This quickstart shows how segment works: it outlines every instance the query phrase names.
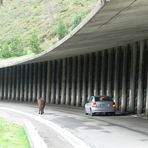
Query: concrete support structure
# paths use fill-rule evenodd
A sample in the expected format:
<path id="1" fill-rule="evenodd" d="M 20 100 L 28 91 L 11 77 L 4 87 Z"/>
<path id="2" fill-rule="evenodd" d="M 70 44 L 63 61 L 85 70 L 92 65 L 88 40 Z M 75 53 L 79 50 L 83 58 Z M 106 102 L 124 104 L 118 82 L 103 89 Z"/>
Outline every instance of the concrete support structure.
<path id="1" fill-rule="evenodd" d="M 67 74 L 66 85 L 66 97 L 65 104 L 68 105 L 69 105 L 71 100 L 70 96 L 71 92 L 70 88 L 71 82 L 71 60 L 69 57 L 67 60 L 67 64 L 66 68 L 67 66 L 67 71 L 66 76 Z"/>
<path id="2" fill-rule="evenodd" d="M 119 49 L 116 49 L 115 52 L 115 60 L 114 75 L 114 91 L 113 89 L 114 93 L 114 100 L 116 104 L 117 108 L 119 108 L 119 81 L 118 83 L 119 79 Z"/>
<path id="3" fill-rule="evenodd" d="M 32 99 L 32 86 L 33 78 L 32 75 L 33 77 L 32 72 L 32 67 L 33 69 L 32 65 L 34 64 L 30 64 L 29 67 L 28 81 L 28 101 L 30 102 Z"/>
<path id="4" fill-rule="evenodd" d="M 99 83 L 99 68 L 100 70 L 99 61 L 99 53 L 98 52 L 94 55 L 96 55 L 95 62 L 95 71 L 94 69 L 95 73 L 94 84 L 94 95 L 97 96 L 99 95 L 99 85 L 98 87 Z"/>
<path id="5" fill-rule="evenodd" d="M 54 104 L 55 102 L 55 90 L 56 80 L 55 82 L 56 74 L 57 74 L 56 71 L 56 66 L 55 68 L 56 64 L 56 61 L 52 61 L 52 74 L 51 78 L 52 76 L 51 83 L 51 104 Z"/>
<path id="6" fill-rule="evenodd" d="M 15 80 L 16 86 L 16 93 L 15 100 L 18 101 L 19 100 L 20 88 L 20 66 L 16 66 L 16 74 L 15 72 L 16 76 L 16 82 Z"/>
<path id="7" fill-rule="evenodd" d="M 59 60 L 57 61 L 56 74 L 57 72 L 56 77 L 56 99 L 55 103 L 58 104 L 60 104 L 60 92 L 61 78 L 61 60 Z"/>
<path id="8" fill-rule="evenodd" d="M 81 86 L 82 80 L 81 82 L 82 78 L 81 75 L 82 75 L 81 71 L 82 67 L 81 60 L 81 56 L 78 56 L 78 60 L 77 69 L 77 83 L 76 92 L 77 90 L 76 95 L 76 106 L 80 106 L 81 105 L 81 101 L 82 97 L 81 96 Z"/>
<path id="9" fill-rule="evenodd" d="M 63 59 L 62 62 L 62 82 L 61 86 L 62 84 L 61 89 L 61 104 L 64 104 L 65 102 L 66 93 L 65 95 L 66 91 L 66 59 Z"/>
<path id="10" fill-rule="evenodd" d="M 113 64 L 112 57 L 112 50 L 109 50 L 108 53 L 108 68 L 107 72 L 108 70 L 107 81 L 107 94 L 108 96 L 112 96 L 112 89 L 111 87 L 112 83 L 112 78 L 113 80 L 112 75 L 113 70 L 112 72 L 113 65 L 111 64 Z"/>
<path id="11" fill-rule="evenodd" d="M 12 67 L 11 72 L 12 73 L 11 78 L 11 82 L 10 91 L 11 95 L 10 96 L 11 100 L 15 100 L 16 98 L 16 67 Z"/>
<path id="12" fill-rule="evenodd" d="M 77 59 L 78 58 L 74 57 L 72 59 L 72 80 L 71 93 L 71 105 L 75 105 L 76 103 L 76 84 L 77 70 Z"/>
<path id="13" fill-rule="evenodd" d="M 83 107 L 85 103 L 88 98 L 87 93 L 87 59 L 88 61 L 87 55 L 84 55 L 83 58 L 83 71 L 82 84 L 82 105 Z"/>
<path id="14" fill-rule="evenodd" d="M 137 53 L 136 42 L 135 44 L 134 42 L 132 51 L 131 54 L 132 52 L 131 57 L 131 68 L 130 79 L 130 83 L 129 98 L 129 112 L 132 112 L 130 113 L 134 112 L 135 108 L 135 88 L 136 74 L 136 63 L 137 57 L 136 59 L 137 55 Z"/>
<path id="15" fill-rule="evenodd" d="M 50 60 L 47 64 L 47 79 L 46 92 L 46 102 L 49 103 L 50 103 L 51 89 L 51 63 Z"/>
<path id="16" fill-rule="evenodd" d="M 0 69 L 0 100 L 11 100 L 9 99 L 20 101 L 31 101 L 36 102 L 37 96 L 41 96 L 45 98 L 47 103 L 56 104 L 63 104 L 77 106 L 83 106 L 88 98 L 92 95 L 104 95 L 113 96 L 114 100 L 120 111 L 124 112 L 128 111 L 133 113 L 137 110 L 137 114 L 145 113 L 148 117 L 148 79 L 147 54 L 147 45 L 145 41 L 141 41 L 130 44 L 112 49 L 105 50 L 78 56 L 65 58 L 52 61 L 48 61 L 40 63 L 33 63 L 26 65 L 19 65 L 12 67 L 4 68 Z"/>
<path id="17" fill-rule="evenodd" d="M 37 98 L 37 65 L 36 62 L 33 66 L 33 93 L 32 91 L 33 95 L 32 94 L 33 97 L 33 102 L 35 102 Z"/>
<path id="18" fill-rule="evenodd" d="M 127 76 L 127 47 L 124 47 L 123 52 L 123 64 L 122 79 L 122 89 L 121 104 L 121 112 L 125 112 L 126 108 L 126 103 L 127 99 L 126 101 L 127 97 L 126 91 L 127 89 L 126 90 Z"/>
<path id="19" fill-rule="evenodd" d="M 140 41 L 140 55 L 139 64 L 139 68 L 138 83 L 138 87 L 137 102 L 137 114 L 141 114 L 142 113 L 143 101 L 143 62 L 144 58 L 143 60 L 144 56 L 144 41 Z"/>
<path id="20" fill-rule="evenodd" d="M 102 50 L 102 56 L 101 69 L 101 84 L 100 91 L 100 95 L 105 95 L 105 63 L 106 65 L 105 61 L 106 63 L 105 56 L 105 51 L 106 53 L 105 49 L 103 52 Z"/>
<path id="21" fill-rule="evenodd" d="M 92 83 L 94 83 L 93 80 L 93 73 L 94 75 L 93 66 L 94 66 L 93 63 L 93 55 L 91 54 L 89 54 L 89 61 L 88 74 L 88 98 L 90 98 L 93 94 L 93 90 L 92 92 L 93 88 Z"/>

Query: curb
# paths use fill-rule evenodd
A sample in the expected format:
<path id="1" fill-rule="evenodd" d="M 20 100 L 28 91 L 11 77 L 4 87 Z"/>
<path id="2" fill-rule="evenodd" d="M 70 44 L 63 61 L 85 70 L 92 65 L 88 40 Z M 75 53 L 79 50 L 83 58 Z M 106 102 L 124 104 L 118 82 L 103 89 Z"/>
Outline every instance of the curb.
<path id="1" fill-rule="evenodd" d="M 48 148 L 46 144 L 43 139 L 42 139 L 33 125 L 30 121 L 25 120 L 24 123 L 24 125 L 25 131 L 28 137 L 30 144 L 31 148 Z"/>

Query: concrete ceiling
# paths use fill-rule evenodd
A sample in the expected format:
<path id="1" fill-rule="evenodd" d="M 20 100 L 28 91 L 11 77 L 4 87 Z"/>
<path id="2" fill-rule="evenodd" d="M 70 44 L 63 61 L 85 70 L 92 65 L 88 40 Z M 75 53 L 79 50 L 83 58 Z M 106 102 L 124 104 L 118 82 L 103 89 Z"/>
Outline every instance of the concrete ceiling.
<path id="1" fill-rule="evenodd" d="M 33 58 L 14 61 L 15 60 L 8 61 L 4 63 L 2 62 L 0 66 L 1 67 L 26 63 L 30 63 L 43 61 L 50 60 L 67 57 L 88 53 L 101 50 L 123 45 L 127 43 L 139 40 L 148 38 L 148 0 L 107 0 L 110 2 L 103 3 L 100 6 L 99 1 L 96 7 L 78 27 L 72 32 L 62 40 L 44 52 L 40 54 Z"/>

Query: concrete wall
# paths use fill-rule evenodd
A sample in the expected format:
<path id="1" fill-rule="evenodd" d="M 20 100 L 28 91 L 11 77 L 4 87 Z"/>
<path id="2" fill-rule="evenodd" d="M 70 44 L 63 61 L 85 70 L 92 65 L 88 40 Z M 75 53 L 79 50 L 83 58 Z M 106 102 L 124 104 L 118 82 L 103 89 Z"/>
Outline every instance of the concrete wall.
<path id="1" fill-rule="evenodd" d="M 50 61 L 39 63 L 34 63 L 26 65 L 17 65 L 17 66 L 0 69 L 0 100 L 9 100 L 24 101 L 35 102 L 38 95 L 46 98 L 47 103 L 56 104 L 63 104 L 77 106 L 84 106 L 86 99 L 92 95 L 108 95 L 113 97 L 117 105 L 119 110 L 123 112 L 127 111 L 138 114 L 145 113 L 148 117 L 148 43 L 146 40 L 133 43 L 123 46 L 83 55 Z"/>

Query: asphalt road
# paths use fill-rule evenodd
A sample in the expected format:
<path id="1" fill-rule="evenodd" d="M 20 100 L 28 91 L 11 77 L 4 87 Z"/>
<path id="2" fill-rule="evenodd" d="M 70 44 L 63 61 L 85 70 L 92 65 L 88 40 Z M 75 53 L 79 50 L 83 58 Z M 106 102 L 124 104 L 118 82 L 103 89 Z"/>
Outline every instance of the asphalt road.
<path id="1" fill-rule="evenodd" d="M 133 116 L 123 116 L 119 115 L 113 116 L 93 116 L 85 115 L 82 108 L 68 106 L 56 105 L 47 105 L 45 109 L 45 115 L 38 115 L 38 109 L 36 104 L 7 102 L 0 102 L 0 115 L 12 121 L 19 122 L 21 125 L 23 121 L 28 120 L 34 125 L 39 134 L 44 140 L 48 147 L 53 148 L 67 148 L 78 147 L 83 148 L 87 147 L 98 148 L 148 148 L 148 118 Z M 10 110 L 13 109 L 21 112 L 14 112 Z M 25 112 L 27 114 L 21 114 Z M 46 121 L 49 122 L 45 124 Z M 42 122 L 43 119 L 45 122 Z M 1 109 L 4 108 L 6 109 Z"/>

